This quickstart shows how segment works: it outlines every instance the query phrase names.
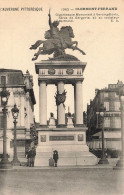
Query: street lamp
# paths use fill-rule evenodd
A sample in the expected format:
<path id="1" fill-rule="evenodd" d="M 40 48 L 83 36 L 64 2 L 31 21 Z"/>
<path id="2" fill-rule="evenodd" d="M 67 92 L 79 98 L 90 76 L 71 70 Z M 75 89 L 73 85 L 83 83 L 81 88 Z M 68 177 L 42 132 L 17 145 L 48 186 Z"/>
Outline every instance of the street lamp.
<path id="1" fill-rule="evenodd" d="M 20 161 L 18 159 L 17 154 L 17 150 L 16 135 L 16 127 L 17 121 L 16 121 L 18 118 L 19 110 L 16 105 L 16 103 L 13 108 L 11 110 L 14 121 L 13 120 L 14 126 L 14 151 L 12 165 L 16 166 L 20 165 Z"/>
<path id="2" fill-rule="evenodd" d="M 122 169 L 124 168 L 124 84 L 122 82 L 118 81 L 117 85 L 118 85 L 116 94 L 119 95 L 121 108 L 121 143 L 122 153 L 119 160 L 118 161 L 116 165 L 115 170 L 116 168 L 119 169 L 117 168 Z"/>
<path id="3" fill-rule="evenodd" d="M 97 112 L 95 113 L 101 117 L 102 127 L 102 156 L 98 163 L 99 164 L 109 164 L 108 160 L 106 158 L 104 146 L 104 115 L 106 110 L 104 106 L 103 105 L 102 103 L 100 106 L 99 112 Z"/>
<path id="4" fill-rule="evenodd" d="M 10 168 L 11 166 L 11 164 L 8 159 L 7 150 L 7 142 L 6 138 L 7 122 L 7 113 L 8 109 L 6 109 L 6 104 L 7 106 L 8 99 L 10 95 L 10 92 L 6 90 L 6 86 L 4 86 L 3 89 L 0 94 L 1 96 L 1 105 L 3 105 L 3 110 L 2 108 L 3 114 L 3 154 L 2 159 L 0 163 L 0 168 Z"/>

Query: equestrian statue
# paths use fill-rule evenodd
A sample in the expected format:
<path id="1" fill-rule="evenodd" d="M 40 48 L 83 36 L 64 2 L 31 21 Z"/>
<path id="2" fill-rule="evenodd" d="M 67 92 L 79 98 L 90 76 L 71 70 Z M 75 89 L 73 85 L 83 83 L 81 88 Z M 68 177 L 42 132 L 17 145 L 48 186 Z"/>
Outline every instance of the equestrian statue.
<path id="1" fill-rule="evenodd" d="M 73 30 L 71 26 L 62 26 L 60 30 L 59 31 L 58 24 L 59 26 L 59 21 L 54 21 L 53 23 L 51 19 L 50 10 L 48 15 L 49 17 L 49 25 L 50 29 L 46 31 L 44 37 L 47 40 L 40 40 L 36 41 L 36 43 L 31 46 L 30 49 L 37 49 L 39 46 L 39 48 L 38 52 L 34 54 L 34 58 L 33 56 L 32 60 L 36 60 L 39 56 L 40 55 L 47 55 L 53 54 L 54 59 L 59 58 L 65 58 L 67 54 L 65 53 L 65 49 L 69 49 L 76 50 L 80 51 L 84 56 L 85 54 L 85 52 L 78 48 L 78 42 L 76 41 L 72 41 L 72 38 L 74 38 L 74 35 Z M 42 47 L 40 47 L 41 45 L 42 43 Z"/>

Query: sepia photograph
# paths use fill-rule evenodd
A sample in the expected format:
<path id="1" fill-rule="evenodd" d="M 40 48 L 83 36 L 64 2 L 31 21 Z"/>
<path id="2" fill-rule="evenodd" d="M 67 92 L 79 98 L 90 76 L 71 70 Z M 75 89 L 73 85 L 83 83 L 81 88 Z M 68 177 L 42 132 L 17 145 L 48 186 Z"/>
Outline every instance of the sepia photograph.
<path id="1" fill-rule="evenodd" d="M 0 111 L 0 195 L 97 195 L 124 195 L 124 187 L 123 183 L 124 179 L 124 1 L 122 0 L 58 0 L 29 0 L 25 1 L 21 0 L 0 0 Z"/>

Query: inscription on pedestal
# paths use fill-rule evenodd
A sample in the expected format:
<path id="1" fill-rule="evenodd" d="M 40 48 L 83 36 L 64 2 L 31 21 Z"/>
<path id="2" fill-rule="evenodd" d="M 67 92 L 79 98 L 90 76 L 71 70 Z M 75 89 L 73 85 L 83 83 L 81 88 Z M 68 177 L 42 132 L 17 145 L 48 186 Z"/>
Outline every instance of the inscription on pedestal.
<path id="1" fill-rule="evenodd" d="M 50 136 L 49 139 L 51 141 L 70 141 L 74 140 L 74 136 Z"/>

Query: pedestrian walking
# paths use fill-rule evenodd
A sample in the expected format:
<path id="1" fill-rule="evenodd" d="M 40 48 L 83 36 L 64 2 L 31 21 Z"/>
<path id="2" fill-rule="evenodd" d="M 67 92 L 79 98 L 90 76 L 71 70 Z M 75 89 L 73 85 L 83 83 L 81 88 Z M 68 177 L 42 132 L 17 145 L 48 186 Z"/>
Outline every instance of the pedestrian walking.
<path id="1" fill-rule="evenodd" d="M 57 167 L 57 162 L 59 158 L 58 151 L 56 150 L 54 151 L 53 152 L 53 157 L 55 165 L 53 166 Z"/>

